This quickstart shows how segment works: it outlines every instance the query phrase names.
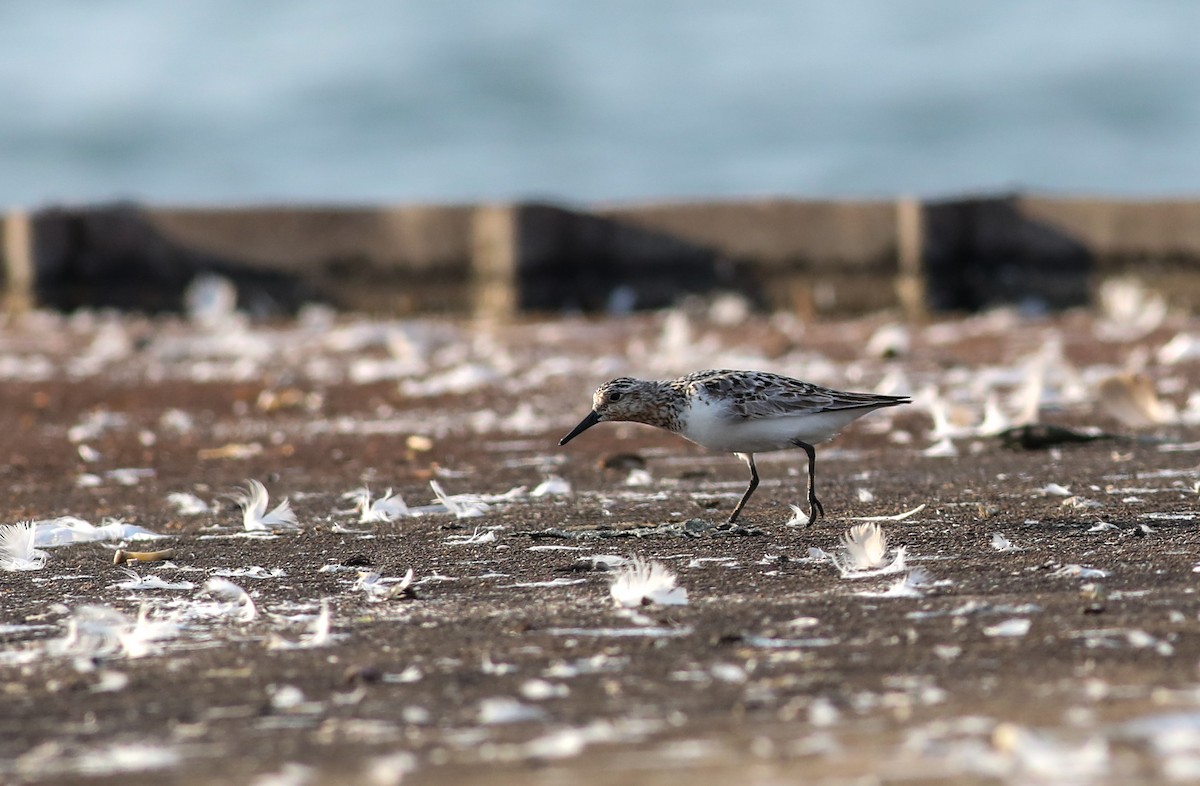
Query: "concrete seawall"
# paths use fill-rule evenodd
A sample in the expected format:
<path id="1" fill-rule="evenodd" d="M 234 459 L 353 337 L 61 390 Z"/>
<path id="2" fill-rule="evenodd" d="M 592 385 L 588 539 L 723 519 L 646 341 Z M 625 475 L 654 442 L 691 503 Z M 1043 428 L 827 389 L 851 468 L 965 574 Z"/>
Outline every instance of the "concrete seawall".
<path id="1" fill-rule="evenodd" d="M 686 294 L 733 290 L 760 306 L 812 313 L 844 313 L 899 306 L 913 312 L 975 309 L 1003 303 L 1036 303 L 1051 308 L 1087 304 L 1100 280 L 1136 274 L 1184 308 L 1200 305 L 1200 200 L 1129 201 L 1013 195 L 941 200 L 824 201 L 785 199 L 585 206 L 537 203 L 323 207 L 167 208 L 127 204 L 12 211 L 4 216 L 2 282 L 6 307 L 178 309 L 188 281 L 204 271 L 227 276 L 237 284 L 243 305 L 258 313 L 284 313 L 312 300 L 374 313 L 443 313 L 512 316 L 523 312 L 661 307 Z"/>

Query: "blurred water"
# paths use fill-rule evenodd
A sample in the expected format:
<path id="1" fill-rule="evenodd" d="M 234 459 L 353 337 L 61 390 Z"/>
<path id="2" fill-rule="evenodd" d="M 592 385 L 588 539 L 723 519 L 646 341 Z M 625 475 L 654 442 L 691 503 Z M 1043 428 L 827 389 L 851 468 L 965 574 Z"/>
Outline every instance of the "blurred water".
<path id="1" fill-rule="evenodd" d="M 174 3 L 151 0 L 65 0 L 0 4 L 0 205 L 129 198 L 176 203 L 284 201 L 446 201 L 523 197 L 606 200 L 775 194 L 818 196 L 936 194 L 1002 188 L 1141 195 L 1200 192 L 1200 4 L 1179 0 L 956 2 L 952 0 L 842 0 L 838 2 L 659 0 L 465 2 L 269 0 Z"/>

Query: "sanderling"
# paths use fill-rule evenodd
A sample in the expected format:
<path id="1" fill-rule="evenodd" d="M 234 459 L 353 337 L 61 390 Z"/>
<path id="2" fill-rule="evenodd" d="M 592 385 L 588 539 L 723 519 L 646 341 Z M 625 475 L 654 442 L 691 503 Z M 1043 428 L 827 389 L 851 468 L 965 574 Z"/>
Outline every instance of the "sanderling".
<path id="1" fill-rule="evenodd" d="M 562 446 L 596 423 L 611 421 L 630 421 L 667 429 L 707 449 L 733 453 L 746 462 L 751 472 L 750 484 L 728 520 L 734 522 L 759 484 L 753 453 L 798 448 L 804 450 L 808 458 L 808 498 L 811 522 L 825 512 L 815 493 L 815 444 L 827 440 L 852 421 L 876 409 L 911 402 L 908 397 L 837 391 L 773 373 L 751 371 L 703 370 L 673 380 L 649 381 L 624 377 L 613 379 L 599 387 L 593 397 L 593 409 L 574 429 L 559 441 Z"/>

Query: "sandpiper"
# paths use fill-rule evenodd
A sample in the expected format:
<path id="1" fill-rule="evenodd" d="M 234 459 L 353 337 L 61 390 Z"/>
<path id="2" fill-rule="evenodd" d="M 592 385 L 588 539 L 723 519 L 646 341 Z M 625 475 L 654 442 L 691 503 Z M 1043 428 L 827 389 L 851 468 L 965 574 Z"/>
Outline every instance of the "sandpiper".
<path id="1" fill-rule="evenodd" d="M 750 484 L 728 520 L 734 523 L 760 482 L 754 460 L 754 453 L 799 448 L 808 456 L 808 495 L 810 523 L 825 512 L 815 493 L 815 444 L 829 439 L 850 422 L 874 410 L 911 402 L 908 397 L 837 391 L 766 371 L 704 370 L 671 380 L 657 381 L 621 377 L 605 382 L 593 395 L 593 410 L 559 442 L 562 446 L 598 422 L 631 421 L 669 430 L 707 449 L 733 453 L 747 463 L 751 473 Z"/>

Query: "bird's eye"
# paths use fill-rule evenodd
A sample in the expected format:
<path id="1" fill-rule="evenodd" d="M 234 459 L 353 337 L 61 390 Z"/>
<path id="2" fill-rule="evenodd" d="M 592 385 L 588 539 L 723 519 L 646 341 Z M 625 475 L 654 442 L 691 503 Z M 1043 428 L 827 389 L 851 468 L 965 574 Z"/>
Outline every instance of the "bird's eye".
<path id="1" fill-rule="evenodd" d="M 610 401 L 615 402 L 620 400 L 622 396 L 622 392 L 614 392 L 610 394 L 609 399 Z"/>

